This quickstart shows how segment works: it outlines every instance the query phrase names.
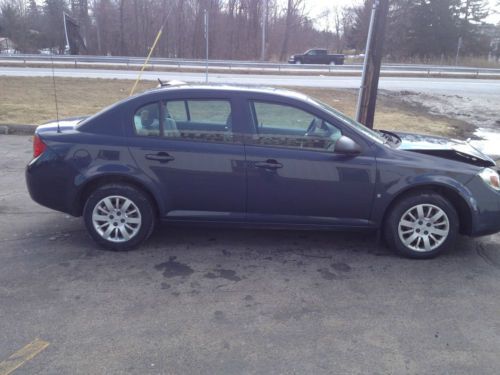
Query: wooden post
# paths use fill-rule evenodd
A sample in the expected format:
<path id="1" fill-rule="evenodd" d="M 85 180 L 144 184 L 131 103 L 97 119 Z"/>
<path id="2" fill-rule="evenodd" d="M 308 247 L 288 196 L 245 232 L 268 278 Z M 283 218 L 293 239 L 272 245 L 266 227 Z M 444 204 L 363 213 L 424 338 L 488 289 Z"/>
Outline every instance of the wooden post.
<path id="1" fill-rule="evenodd" d="M 370 45 L 369 53 L 366 54 L 365 59 L 367 59 L 366 67 L 366 71 L 364 72 L 359 95 L 357 115 L 357 120 L 369 128 L 373 128 L 379 78 L 382 58 L 383 54 L 383 45 L 385 34 L 385 28 L 388 11 L 388 0 L 374 0 L 375 12 L 373 23 L 373 30 L 370 36 L 371 40 L 367 40 L 367 45 Z"/>

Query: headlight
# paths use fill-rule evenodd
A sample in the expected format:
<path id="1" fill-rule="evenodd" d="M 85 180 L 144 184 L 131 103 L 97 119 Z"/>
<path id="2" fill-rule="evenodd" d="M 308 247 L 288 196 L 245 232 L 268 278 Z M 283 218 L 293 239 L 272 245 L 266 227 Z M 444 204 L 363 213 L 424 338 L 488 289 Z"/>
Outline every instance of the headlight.
<path id="1" fill-rule="evenodd" d="M 494 170 L 490 168 L 484 168 L 479 174 L 479 175 L 486 184 L 495 190 L 500 191 L 500 181 L 499 174 Z"/>

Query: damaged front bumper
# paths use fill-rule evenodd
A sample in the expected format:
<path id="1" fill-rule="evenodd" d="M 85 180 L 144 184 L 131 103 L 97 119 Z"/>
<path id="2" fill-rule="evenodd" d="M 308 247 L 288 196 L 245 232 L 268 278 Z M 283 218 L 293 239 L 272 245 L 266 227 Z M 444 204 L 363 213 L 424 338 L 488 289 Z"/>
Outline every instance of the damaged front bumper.
<path id="1" fill-rule="evenodd" d="M 474 209 L 472 213 L 471 233 L 468 233 L 472 236 L 478 236 L 487 235 L 500 232 L 500 192 L 494 190 L 485 184 L 478 175 L 467 184 L 468 189 L 473 193 L 474 199 Z"/>

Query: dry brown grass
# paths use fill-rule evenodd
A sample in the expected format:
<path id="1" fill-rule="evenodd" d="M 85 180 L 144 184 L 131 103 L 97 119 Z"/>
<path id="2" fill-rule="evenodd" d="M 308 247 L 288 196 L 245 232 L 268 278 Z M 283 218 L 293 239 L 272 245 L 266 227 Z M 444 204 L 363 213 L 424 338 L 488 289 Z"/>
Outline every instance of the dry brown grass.
<path id="1" fill-rule="evenodd" d="M 0 124 L 40 124 L 56 118 L 54 92 L 51 78 L 0 77 Z M 134 81 L 124 80 L 115 80 L 68 78 L 56 78 L 59 113 L 60 118 L 92 114 L 109 105 L 127 96 Z M 397 101 L 395 96 L 388 97 L 382 95 L 378 103 L 375 125 L 376 128 L 444 135 L 457 135 L 459 124 L 450 120 L 429 115 L 422 110 L 418 111 Z M 300 88 L 295 89 L 329 104 L 350 116 L 354 114 L 356 95 L 355 90 L 341 90 L 310 88 Z M 146 81 L 139 84 L 136 93 L 154 87 L 157 83 L 150 81 Z"/>
<path id="2" fill-rule="evenodd" d="M 462 135 L 463 131 L 463 124 L 446 118 L 430 115 L 423 110 L 419 110 L 401 102 L 394 96 L 389 96 L 380 95 L 378 101 L 374 127 L 378 129 L 413 132 L 424 134 L 447 135 Z M 339 90 L 308 88 L 294 88 L 295 90 L 300 91 L 330 105 L 348 115 L 354 118 L 357 95 L 356 90 Z"/>
<path id="3" fill-rule="evenodd" d="M 46 78 L 0 77 L 0 123 L 7 124 L 39 124 L 56 118 L 56 112 L 52 79 Z M 92 114 L 109 105 L 127 96 L 133 83 L 132 81 L 120 80 L 111 80 L 64 78 L 56 78 L 57 95 L 60 118 Z M 139 83 L 138 91 L 154 86 L 153 82 Z"/>

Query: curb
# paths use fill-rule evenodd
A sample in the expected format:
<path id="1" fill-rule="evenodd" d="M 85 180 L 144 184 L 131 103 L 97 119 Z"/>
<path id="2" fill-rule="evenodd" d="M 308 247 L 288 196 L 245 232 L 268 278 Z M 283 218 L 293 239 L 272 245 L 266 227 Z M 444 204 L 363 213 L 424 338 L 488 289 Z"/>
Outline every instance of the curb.
<path id="1" fill-rule="evenodd" d="M 11 134 L 26 135 L 30 135 L 34 134 L 35 130 L 36 129 L 38 125 L 26 124 L 0 124 L 0 134 L 6 135 Z"/>

